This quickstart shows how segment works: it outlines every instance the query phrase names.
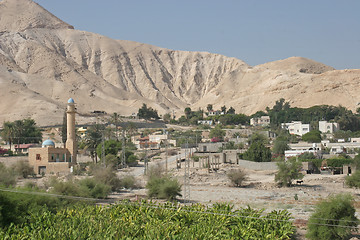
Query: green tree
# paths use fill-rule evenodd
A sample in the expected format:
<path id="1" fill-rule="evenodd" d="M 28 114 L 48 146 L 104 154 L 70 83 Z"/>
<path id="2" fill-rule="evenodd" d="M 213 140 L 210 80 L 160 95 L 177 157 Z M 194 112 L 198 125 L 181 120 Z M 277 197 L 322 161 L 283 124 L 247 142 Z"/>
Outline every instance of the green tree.
<path id="1" fill-rule="evenodd" d="M 184 111 L 186 119 L 189 119 L 191 115 L 192 111 L 190 107 L 188 107 L 184 109 Z"/>
<path id="2" fill-rule="evenodd" d="M 215 128 L 211 129 L 210 132 L 209 137 L 212 138 L 217 138 L 221 141 L 222 141 L 224 136 L 225 136 L 226 132 L 222 129 L 220 125 L 216 125 Z"/>
<path id="3" fill-rule="evenodd" d="M 92 125 L 94 126 L 89 127 L 85 136 L 84 143 L 85 141 L 85 149 L 89 151 L 93 162 L 96 163 L 97 163 L 97 155 L 98 157 L 96 150 L 97 146 L 102 142 L 102 137 L 104 129 L 104 126 L 99 124 Z"/>
<path id="4" fill-rule="evenodd" d="M 221 107 L 221 113 L 222 111 L 225 115 L 226 113 L 226 109 L 227 109 L 225 105 Z"/>
<path id="5" fill-rule="evenodd" d="M 263 142 L 259 141 L 256 141 L 252 142 L 248 150 L 243 154 L 243 158 L 246 160 L 258 162 L 267 162 L 271 161 L 271 150 L 267 147 L 265 146 Z"/>
<path id="6" fill-rule="evenodd" d="M 8 142 L 10 146 L 10 150 L 11 148 L 11 146 L 14 141 L 15 135 L 15 124 L 12 122 L 8 122 L 8 121 L 3 123 L 3 130 L 1 131 L 1 135 L 2 139 Z"/>
<path id="7" fill-rule="evenodd" d="M 274 141 L 273 152 L 275 154 L 279 154 L 284 155 L 286 150 L 288 150 L 290 149 L 288 145 L 288 140 L 284 137 L 280 137 L 280 136 Z"/>
<path id="8" fill-rule="evenodd" d="M 159 119 L 159 117 L 157 111 L 150 107 L 148 108 L 146 104 L 144 103 L 142 107 L 140 109 L 139 107 L 138 113 L 138 117 L 143 119 L 147 119 L 148 120 L 153 118 L 154 119 Z"/>
<path id="9" fill-rule="evenodd" d="M 61 133 L 62 142 L 65 144 L 67 140 L 67 116 L 66 109 L 65 109 L 63 117 L 63 121 L 61 130 L 60 135 Z"/>
<path id="10" fill-rule="evenodd" d="M 322 138 L 321 137 L 321 132 L 317 130 L 313 130 L 307 133 L 302 136 L 302 140 L 308 142 L 313 143 L 317 143 L 321 142 Z"/>
<path id="11" fill-rule="evenodd" d="M 296 162 L 296 158 L 291 158 L 287 161 L 279 162 L 277 163 L 278 167 L 278 171 L 275 175 L 275 180 L 278 184 L 279 186 L 283 187 L 287 186 L 287 187 L 291 186 L 293 180 L 298 179 L 302 179 L 304 175 L 300 172 L 302 168 L 302 163 L 297 161 Z"/>
<path id="12" fill-rule="evenodd" d="M 207 106 L 207 110 L 208 112 L 213 111 L 213 105 L 212 104 L 208 104 Z"/>
<path id="13" fill-rule="evenodd" d="M 324 240 L 333 239 L 331 240 L 349 239 L 351 232 L 352 228 L 356 228 L 359 222 L 355 215 L 356 210 L 355 209 L 352 202 L 353 200 L 351 194 L 339 194 L 331 197 L 317 204 L 315 212 L 311 216 L 308 222 L 308 229 L 306 237 L 312 240 Z"/>
<path id="14" fill-rule="evenodd" d="M 114 140 L 108 140 L 104 141 L 104 149 L 105 151 L 104 156 L 106 156 L 109 154 L 115 155 L 116 156 L 121 149 L 122 147 L 122 143 L 118 141 Z M 102 156 L 102 142 L 101 142 L 97 145 L 96 152 L 97 156 Z"/>
<path id="15" fill-rule="evenodd" d="M 167 113 L 163 115 L 163 120 L 165 123 L 169 123 L 171 119 L 171 117 L 170 113 Z"/>
<path id="16" fill-rule="evenodd" d="M 227 112 L 227 114 L 235 114 L 235 109 L 232 107 L 230 107 Z"/>
<path id="17" fill-rule="evenodd" d="M 3 127 L 4 127 L 3 133 L 2 134 L 4 138 L 5 136 L 5 140 L 10 141 L 13 143 L 21 144 L 26 143 L 40 143 L 42 140 L 42 134 L 40 128 L 37 127 L 35 122 L 33 119 L 27 118 L 29 119 L 17 120 L 13 122 L 5 122 Z"/>

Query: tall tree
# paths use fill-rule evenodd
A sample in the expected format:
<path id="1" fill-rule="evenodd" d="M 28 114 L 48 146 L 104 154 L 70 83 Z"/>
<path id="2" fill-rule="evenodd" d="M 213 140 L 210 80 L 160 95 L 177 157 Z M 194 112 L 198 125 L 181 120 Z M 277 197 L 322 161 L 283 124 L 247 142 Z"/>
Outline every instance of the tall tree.
<path id="1" fill-rule="evenodd" d="M 225 105 L 221 107 L 221 113 L 222 111 L 225 115 L 226 113 L 226 106 Z"/>
<path id="2" fill-rule="evenodd" d="M 118 127 L 120 123 L 120 119 L 118 114 L 114 112 L 111 116 L 110 121 L 111 123 L 115 125 L 115 132 L 116 140 L 119 141 L 118 136 Z"/>
<path id="3" fill-rule="evenodd" d="M 1 131 L 1 135 L 2 139 L 8 142 L 10 146 L 10 150 L 11 148 L 11 146 L 14 140 L 15 134 L 15 126 L 13 122 L 10 122 L 8 121 L 3 123 L 3 130 Z"/>
<path id="4" fill-rule="evenodd" d="M 207 107 L 207 111 L 209 112 L 213 110 L 213 105 L 212 104 L 208 104 Z"/>
<path id="5" fill-rule="evenodd" d="M 235 114 L 235 109 L 232 107 L 230 107 L 227 112 L 227 114 Z"/>
<path id="6" fill-rule="evenodd" d="M 89 127 L 85 137 L 85 146 L 88 151 L 89 149 L 90 155 L 94 163 L 97 163 L 97 156 L 96 149 L 98 145 L 102 142 L 102 135 L 104 130 L 104 126 L 99 124 L 92 125 L 94 126 Z"/>
<path id="7" fill-rule="evenodd" d="M 191 108 L 189 107 L 188 107 L 184 109 L 185 116 L 188 120 L 189 119 L 192 112 Z"/>
<path id="8" fill-rule="evenodd" d="M 65 109 L 63 117 L 63 121 L 61 131 L 62 142 L 65 144 L 67 140 L 67 116 L 66 109 Z"/>

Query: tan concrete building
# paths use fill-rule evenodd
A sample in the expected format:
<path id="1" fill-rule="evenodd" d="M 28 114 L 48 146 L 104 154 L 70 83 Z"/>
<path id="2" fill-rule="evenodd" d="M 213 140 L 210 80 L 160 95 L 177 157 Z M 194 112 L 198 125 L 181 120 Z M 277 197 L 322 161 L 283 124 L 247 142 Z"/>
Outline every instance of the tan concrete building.
<path id="1" fill-rule="evenodd" d="M 77 145 L 75 131 L 75 105 L 74 101 L 71 97 L 68 101 L 67 110 L 67 140 L 64 148 L 59 148 L 55 147 L 55 143 L 49 139 L 44 141 L 41 148 L 29 148 L 29 164 L 33 166 L 35 174 L 49 174 L 70 173 L 72 166 L 76 165 Z"/>

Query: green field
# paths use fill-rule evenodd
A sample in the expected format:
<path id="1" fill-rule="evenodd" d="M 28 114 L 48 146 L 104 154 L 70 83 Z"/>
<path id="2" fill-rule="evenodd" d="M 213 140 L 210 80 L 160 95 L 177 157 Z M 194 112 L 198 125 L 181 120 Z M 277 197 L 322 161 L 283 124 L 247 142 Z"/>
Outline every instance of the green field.
<path id="1" fill-rule="evenodd" d="M 5 228 L 0 230 L 0 239 L 289 239 L 295 230 L 290 219 L 290 214 L 286 211 L 274 211 L 265 215 L 261 210 L 248 208 L 233 210 L 232 206 L 225 204 L 216 204 L 211 207 L 197 204 L 190 206 L 181 206 L 168 203 L 157 205 L 145 202 L 137 203 L 121 202 L 117 204 L 105 206 L 92 206 L 94 205 L 70 207 L 54 212 L 46 211 L 31 214 L 28 220 L 24 223 L 16 225 L 12 224 Z"/>

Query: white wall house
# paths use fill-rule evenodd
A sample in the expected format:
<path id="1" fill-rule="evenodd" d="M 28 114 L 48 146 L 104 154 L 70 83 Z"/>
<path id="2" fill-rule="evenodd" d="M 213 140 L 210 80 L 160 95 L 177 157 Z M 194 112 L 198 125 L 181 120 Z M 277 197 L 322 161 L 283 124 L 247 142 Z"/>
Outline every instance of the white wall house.
<path id="1" fill-rule="evenodd" d="M 300 121 L 293 121 L 290 123 L 282 123 L 281 126 L 284 129 L 288 130 L 290 134 L 293 134 L 301 136 L 307 133 L 311 130 L 310 125 L 311 124 L 304 124 Z"/>
<path id="2" fill-rule="evenodd" d="M 320 157 L 321 156 L 323 147 L 322 144 L 318 143 L 314 143 L 298 142 L 300 143 L 293 144 L 289 144 L 289 146 L 290 150 L 286 150 L 285 153 L 285 157 L 286 159 L 300 155 L 306 152 L 311 153 L 312 153 L 316 156 Z"/>
<path id="3" fill-rule="evenodd" d="M 339 130 L 339 125 L 338 123 L 334 123 L 325 121 L 319 121 L 319 131 L 323 133 L 333 133 Z"/>
<path id="4" fill-rule="evenodd" d="M 270 123 L 270 117 L 268 116 L 262 116 L 259 118 L 251 118 L 250 121 L 250 125 L 255 126 L 268 126 Z"/>

